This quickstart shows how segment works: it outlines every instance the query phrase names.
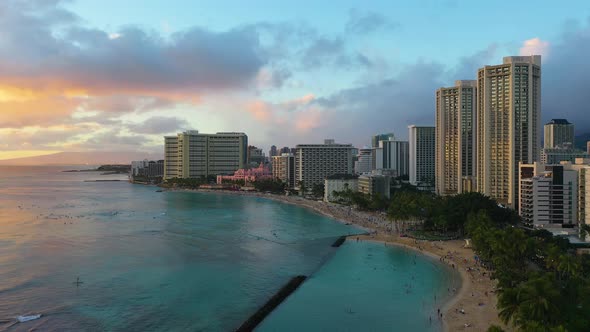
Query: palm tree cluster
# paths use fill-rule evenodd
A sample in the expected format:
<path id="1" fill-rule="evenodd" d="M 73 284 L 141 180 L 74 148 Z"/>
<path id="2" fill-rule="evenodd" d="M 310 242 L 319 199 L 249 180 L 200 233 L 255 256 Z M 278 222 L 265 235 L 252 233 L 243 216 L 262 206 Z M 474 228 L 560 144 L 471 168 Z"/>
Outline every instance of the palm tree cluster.
<path id="1" fill-rule="evenodd" d="M 571 248 L 567 239 L 556 237 L 546 230 L 529 231 L 509 225 L 492 217 L 485 209 L 469 215 L 466 228 L 481 262 L 493 271 L 492 277 L 498 280 L 498 302 L 499 316 L 505 324 L 512 324 L 521 331 L 546 331 L 550 332 L 565 331 L 588 331 L 590 326 L 590 257 L 586 255 L 575 255 Z M 499 331 L 499 327 L 493 327 L 489 331 Z"/>
<path id="2" fill-rule="evenodd" d="M 480 211 L 487 211 L 493 218 L 493 220 L 500 220 L 504 223 L 516 224 L 519 218 L 513 210 L 502 208 L 492 199 L 486 196 L 476 192 L 464 193 L 452 196 L 441 196 L 435 195 L 429 192 L 413 191 L 396 191 L 388 209 L 388 216 L 393 220 L 419 220 L 424 221 L 424 229 L 429 230 L 436 231 L 445 233 L 450 232 L 457 232 L 464 235 L 467 218 L 470 214 Z"/>

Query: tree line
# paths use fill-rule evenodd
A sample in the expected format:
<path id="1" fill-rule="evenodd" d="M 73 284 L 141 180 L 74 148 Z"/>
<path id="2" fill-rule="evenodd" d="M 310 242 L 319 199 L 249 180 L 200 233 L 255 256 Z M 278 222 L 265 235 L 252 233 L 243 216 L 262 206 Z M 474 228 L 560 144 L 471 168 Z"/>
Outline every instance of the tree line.
<path id="1" fill-rule="evenodd" d="M 521 331 L 562 332 L 588 331 L 590 324 L 590 255 L 576 255 L 566 238 L 556 237 L 546 230 L 529 230 L 516 227 L 498 215 L 494 215 L 487 210 L 483 209 L 472 213 L 467 216 L 466 232 L 470 237 L 474 248 L 482 264 L 492 271 L 492 277 L 498 280 L 498 302 L 499 316 L 504 323 L 513 325 Z M 488 331 L 502 331 L 499 327 L 493 326 Z"/>

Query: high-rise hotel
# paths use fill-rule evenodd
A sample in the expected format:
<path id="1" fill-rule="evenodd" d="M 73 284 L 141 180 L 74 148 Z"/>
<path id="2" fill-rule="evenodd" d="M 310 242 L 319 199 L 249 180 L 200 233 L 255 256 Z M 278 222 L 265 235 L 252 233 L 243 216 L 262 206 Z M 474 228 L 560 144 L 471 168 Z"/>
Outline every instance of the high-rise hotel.
<path id="1" fill-rule="evenodd" d="M 352 152 L 353 148 L 352 144 L 336 144 L 333 139 L 328 139 L 322 144 L 300 144 L 296 146 L 295 161 L 295 185 L 298 189 L 302 185 L 309 190 L 315 185 L 323 184 L 326 177 L 334 175 L 345 174 L 353 174 L 353 169 Z"/>
<path id="2" fill-rule="evenodd" d="M 478 191 L 495 199 L 499 202 L 514 208 L 518 208 L 518 196 L 519 162 L 530 164 L 539 160 L 541 104 L 541 56 L 536 54 L 531 56 L 512 56 L 503 58 L 503 63 L 499 65 L 486 66 L 478 70 L 477 81 L 477 117 L 476 134 L 477 146 L 476 155 L 477 179 L 476 183 Z"/>
<path id="3" fill-rule="evenodd" d="M 246 134 L 233 132 L 212 134 L 203 134 L 195 130 L 191 130 L 172 136 L 165 136 L 165 150 L 164 179 L 177 178 L 196 178 L 219 175 L 232 174 L 237 170 L 245 167 L 247 163 L 247 155 L 248 139 Z"/>
<path id="4" fill-rule="evenodd" d="M 455 86 L 443 88 L 436 90 L 436 141 L 435 184 L 436 192 L 441 195 L 449 195 L 472 191 L 474 186 L 475 166 L 475 127 L 477 84 L 476 80 L 460 80 L 455 82 Z"/>

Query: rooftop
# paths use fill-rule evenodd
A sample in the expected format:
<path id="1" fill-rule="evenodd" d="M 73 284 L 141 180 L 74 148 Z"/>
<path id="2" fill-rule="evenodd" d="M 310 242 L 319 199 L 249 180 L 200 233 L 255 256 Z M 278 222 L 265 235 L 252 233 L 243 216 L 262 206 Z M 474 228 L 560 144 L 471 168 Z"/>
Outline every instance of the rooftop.
<path id="1" fill-rule="evenodd" d="M 565 119 L 553 119 L 547 123 L 547 125 L 554 124 L 565 125 L 572 124 Z"/>

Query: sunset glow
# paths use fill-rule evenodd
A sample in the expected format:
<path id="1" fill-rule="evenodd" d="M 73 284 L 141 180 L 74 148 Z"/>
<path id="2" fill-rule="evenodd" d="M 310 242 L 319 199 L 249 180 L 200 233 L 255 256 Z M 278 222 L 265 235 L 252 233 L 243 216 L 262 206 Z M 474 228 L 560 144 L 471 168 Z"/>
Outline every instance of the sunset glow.
<path id="1" fill-rule="evenodd" d="M 583 69 L 565 65 L 575 59 L 587 58 L 590 53 L 590 27 L 582 10 L 574 16 L 564 8 L 538 8 L 540 17 L 551 16 L 551 21 L 517 16 L 518 28 L 508 25 L 497 26 L 493 32 L 479 24 L 466 31 L 459 22 L 470 22 L 473 12 L 495 13 L 501 6 L 477 3 L 417 7 L 395 2 L 376 2 L 361 9 L 346 1 L 336 8 L 319 3 L 264 5 L 265 11 L 251 11 L 256 5 L 233 4 L 236 10 L 248 14 L 232 20 L 213 3 L 202 3 L 199 8 L 185 2 L 156 2 L 150 7 L 128 5 L 115 16 L 108 10 L 118 3 L 114 0 L 105 0 L 100 7 L 90 0 L 65 1 L 7 0 L 0 2 L 0 139 L 2 159 L 58 151 L 131 151 L 161 154 L 161 136 L 187 129 L 197 129 L 205 132 L 240 131 L 248 133 L 251 142 L 261 147 L 319 141 L 327 136 L 362 146 L 373 132 L 393 130 L 402 139 L 409 123 L 433 123 L 434 99 L 431 92 L 437 87 L 451 85 L 455 79 L 472 79 L 478 66 L 497 62 L 506 54 L 543 54 L 543 121 L 558 115 L 574 121 L 579 132 L 589 131 L 586 103 L 579 99 L 578 89 L 590 85 Z M 435 23 L 430 17 L 451 17 L 453 22 Z M 433 30 L 447 36 L 462 35 L 463 39 L 434 37 Z M 178 12 L 197 12 L 196 16 L 183 15 Z M 39 128 L 31 138 L 29 127 Z M 128 11 L 140 7 L 140 12 Z"/>

